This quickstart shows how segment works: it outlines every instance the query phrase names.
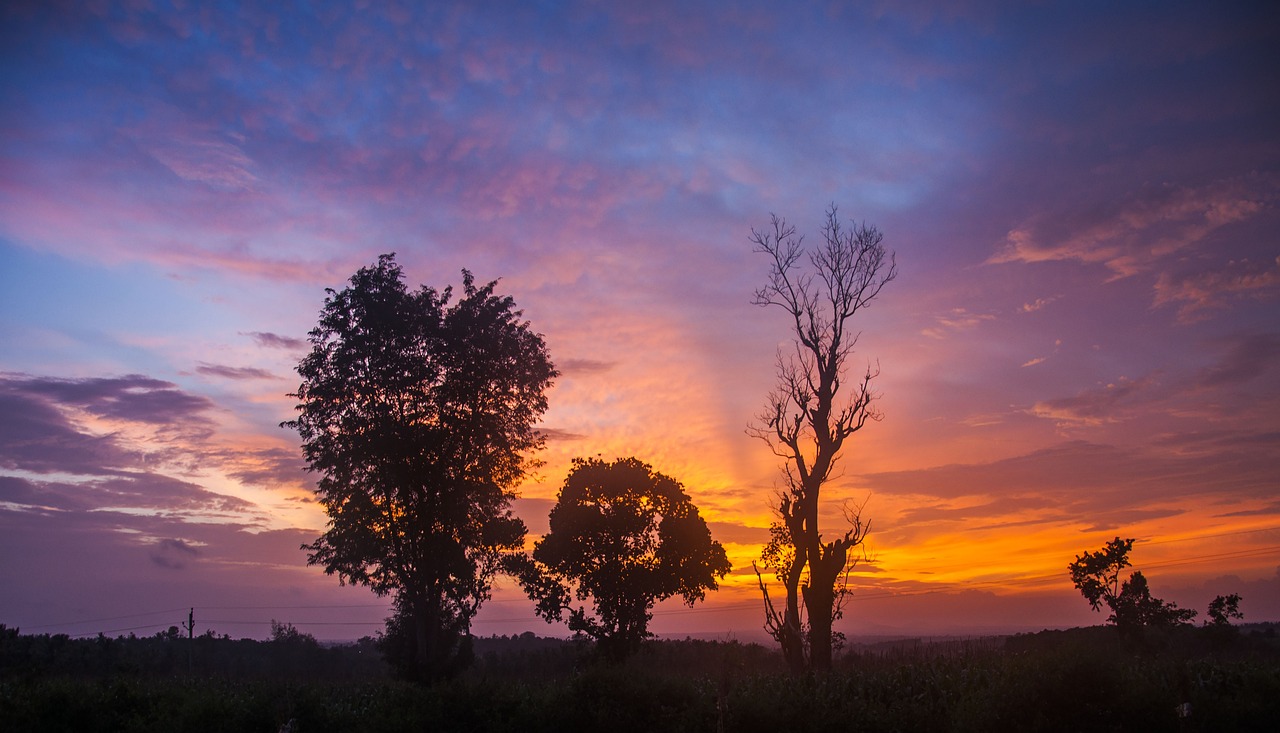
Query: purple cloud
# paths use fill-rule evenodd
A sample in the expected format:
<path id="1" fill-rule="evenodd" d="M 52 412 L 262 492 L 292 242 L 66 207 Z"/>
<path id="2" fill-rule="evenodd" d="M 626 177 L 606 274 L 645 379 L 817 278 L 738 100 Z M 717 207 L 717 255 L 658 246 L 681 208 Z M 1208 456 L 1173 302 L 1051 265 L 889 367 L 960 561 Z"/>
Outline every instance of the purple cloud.
<path id="1" fill-rule="evenodd" d="M 193 546 L 181 539 L 165 538 L 158 541 L 150 554 L 150 559 L 157 565 L 164 568 L 178 570 L 184 569 L 188 563 L 198 558 L 201 553 Z"/>
<path id="2" fill-rule="evenodd" d="M 546 441 L 577 441 L 584 440 L 587 436 L 583 434 L 552 427 L 539 427 L 538 432 Z"/>
<path id="3" fill-rule="evenodd" d="M 204 423 L 208 421 L 203 413 L 214 408 L 214 403 L 206 397 L 185 393 L 172 383 L 135 374 L 116 378 L 67 379 L 11 377 L 5 380 L 7 389 L 12 392 L 45 398 L 51 403 L 78 407 L 96 415 L 158 425 Z"/>
<path id="4" fill-rule="evenodd" d="M 869 474 L 859 477 L 859 484 L 875 492 L 953 499 L 994 495 L 1049 500 L 1058 510 L 1099 517 L 1118 509 L 1133 510 L 1155 501 L 1200 496 L 1267 498 L 1274 492 L 1274 479 L 1271 473 L 1274 451 L 1280 448 L 1280 438 L 1245 445 L 1234 443 L 1204 449 L 1193 455 L 1171 455 L 1165 452 L 1073 441 L 1004 460 L 978 464 L 957 464 L 926 469 Z M 937 516 L 936 510 L 923 511 L 920 517 Z M 1002 512 L 1016 508 L 1008 505 Z"/>
<path id="5" fill-rule="evenodd" d="M 202 363 L 197 367 L 196 372 L 203 375 L 235 380 L 268 379 L 279 379 L 275 375 L 266 370 L 252 367 L 234 367 L 225 365 Z"/>
<path id="6" fill-rule="evenodd" d="M 0 467 L 39 473 L 59 472 L 86 475 L 111 475 L 137 463 L 141 457 L 138 452 L 121 446 L 112 436 L 94 436 L 83 433 L 71 426 L 65 417 L 49 401 L 25 392 L 11 380 L 0 381 Z"/>
<path id="7" fill-rule="evenodd" d="M 308 472 L 300 450 L 293 448 L 251 448 L 211 453 L 210 458 L 222 466 L 227 475 L 247 485 L 268 489 L 310 487 L 314 479 Z"/>
<path id="8" fill-rule="evenodd" d="M 0 476 L 0 494 L 9 502 L 30 511 L 43 511 L 47 508 L 59 511 L 105 511 L 143 510 L 181 514 L 215 514 L 252 516 L 257 510 L 257 505 L 239 498 L 210 491 L 192 483 L 153 473 L 126 473 L 110 478 L 88 480 L 74 483 L 53 481 L 40 481 L 10 476 Z"/>
<path id="9" fill-rule="evenodd" d="M 247 335 L 253 338 L 255 342 L 261 346 L 278 349 L 293 350 L 306 349 L 309 345 L 305 339 L 290 337 L 268 332 L 250 332 L 242 335 Z"/>
<path id="10" fill-rule="evenodd" d="M 1202 371 L 1200 375 L 1201 381 L 1205 386 L 1214 387 L 1248 382 L 1262 375 L 1280 360 L 1280 334 L 1274 333 L 1241 336 L 1231 340 L 1228 352 L 1218 364 Z"/>
<path id="11" fill-rule="evenodd" d="M 1152 391 L 1160 385 L 1156 375 L 1148 375 L 1136 380 L 1122 378 L 1104 386 L 1083 391 L 1072 397 L 1052 399 L 1037 403 L 1032 409 L 1032 414 L 1067 424 L 1075 423 L 1096 424 L 1115 420 L 1135 402 L 1150 401 Z"/>
<path id="12" fill-rule="evenodd" d="M 556 365 L 563 375 L 596 374 L 608 372 L 617 365 L 613 362 L 591 359 L 575 358 L 566 360 Z"/>

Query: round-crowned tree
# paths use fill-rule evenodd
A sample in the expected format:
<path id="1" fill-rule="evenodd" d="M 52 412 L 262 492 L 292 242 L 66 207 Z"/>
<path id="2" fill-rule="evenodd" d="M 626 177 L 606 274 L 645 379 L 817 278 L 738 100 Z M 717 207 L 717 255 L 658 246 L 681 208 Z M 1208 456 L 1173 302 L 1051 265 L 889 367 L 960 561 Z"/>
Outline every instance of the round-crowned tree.
<path id="1" fill-rule="evenodd" d="M 563 620 L 567 612 L 569 628 L 595 639 L 601 655 L 616 662 L 633 653 L 647 636 L 654 603 L 679 595 L 690 607 L 731 570 L 723 545 L 712 539 L 709 529 L 680 483 L 633 457 L 608 463 L 594 459 L 576 459 L 549 517 L 550 531 L 535 546 L 531 558 L 525 557 L 517 575 L 537 607 L 537 613 L 549 622 Z M 590 601 L 594 611 L 581 604 Z"/>

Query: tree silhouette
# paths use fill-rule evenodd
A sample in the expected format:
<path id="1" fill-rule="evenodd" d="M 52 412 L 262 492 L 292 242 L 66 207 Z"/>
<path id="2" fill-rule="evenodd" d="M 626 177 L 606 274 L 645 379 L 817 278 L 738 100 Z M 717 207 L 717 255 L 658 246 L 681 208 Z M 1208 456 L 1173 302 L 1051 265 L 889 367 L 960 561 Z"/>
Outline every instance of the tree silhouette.
<path id="1" fill-rule="evenodd" d="M 1191 609 L 1179 609 L 1173 602 L 1165 602 L 1151 595 L 1146 578 L 1141 571 L 1135 571 L 1122 585 L 1113 607 L 1113 620 L 1118 628 L 1130 630 L 1145 626 L 1164 627 L 1187 624 L 1196 616 L 1197 612 Z"/>
<path id="2" fill-rule="evenodd" d="M 1120 591 L 1120 572 L 1131 564 L 1128 557 L 1135 540 L 1116 538 L 1105 545 L 1101 551 L 1091 552 L 1087 551 L 1076 557 L 1075 561 L 1068 566 L 1074 584 L 1089 602 L 1094 611 L 1099 611 L 1104 604 L 1109 608 L 1115 607 Z"/>
<path id="3" fill-rule="evenodd" d="M 731 570 L 723 546 L 711 538 L 710 530 L 680 483 L 632 457 L 609 463 L 594 459 L 576 459 L 549 517 L 550 531 L 536 544 L 531 557 L 522 559 L 516 572 L 540 615 L 549 622 L 562 620 L 567 610 L 569 629 L 594 638 L 604 657 L 617 661 L 633 653 L 649 634 L 647 626 L 654 603 L 679 595 L 690 606 L 718 587 L 717 578 L 722 578 Z M 574 607 L 573 600 L 594 602 L 594 615 L 583 606 Z"/>
<path id="4" fill-rule="evenodd" d="M 857 556 L 850 551 L 862 545 L 871 526 L 862 518 L 861 507 L 846 508 L 847 526 L 827 540 L 819 525 L 821 489 L 832 476 L 847 439 L 869 422 L 881 419 L 870 384 L 879 373 L 869 365 L 862 379 L 845 382 L 846 366 L 860 335 L 851 327 L 851 320 L 872 302 L 897 273 L 894 255 L 884 249 L 881 231 L 864 225 L 841 226 L 834 204 L 827 211 L 820 247 L 807 253 L 793 226 L 773 215 L 770 231 L 751 230 L 754 249 L 770 258 L 771 270 L 768 284 L 755 293 L 754 304 L 781 308 L 788 316 L 794 339 L 791 352 L 778 352 L 778 384 L 748 433 L 765 441 L 784 464 L 785 483 L 780 492 L 770 543 L 760 559 L 786 589 L 785 606 L 777 610 L 757 568 L 757 577 L 765 601 L 766 628 L 779 643 L 792 670 L 827 670 L 831 667 L 833 621 L 840 617 L 847 575 Z"/>
<path id="5" fill-rule="evenodd" d="M 1083 552 L 1068 567 L 1074 584 L 1089 602 L 1094 611 L 1100 611 L 1104 604 L 1112 612 L 1107 620 L 1126 633 L 1146 626 L 1163 627 L 1186 624 L 1196 615 L 1196 610 L 1180 609 L 1173 602 L 1165 602 L 1151 596 L 1147 580 L 1140 571 L 1135 571 L 1124 583 L 1120 581 L 1121 570 L 1130 566 L 1129 555 L 1135 540 L 1116 537 L 1097 552 Z"/>
<path id="6" fill-rule="evenodd" d="M 447 670 L 461 638 L 469 636 L 471 619 L 488 595 L 503 554 L 521 547 L 526 527 L 510 511 L 509 502 L 526 466 L 525 454 L 543 444 L 533 425 L 547 408 L 545 393 L 556 374 L 541 336 L 530 330 L 511 298 L 495 295 L 496 281 L 480 287 L 464 269 L 462 298 L 452 303 L 453 289 L 409 291 L 391 254 L 354 274 L 345 290 L 329 290 L 318 326 L 309 334 L 313 350 L 299 363 L 298 417 L 283 424 L 299 431 L 309 469 L 321 474 L 316 492 L 330 519 L 327 531 L 306 548 L 310 561 L 346 582 L 365 584 L 381 596 L 394 592 L 414 644 L 408 676 L 433 679 Z"/>
<path id="7" fill-rule="evenodd" d="M 1205 621 L 1205 625 L 1221 628 L 1231 627 L 1231 619 L 1243 620 L 1243 614 L 1239 609 L 1239 604 L 1242 599 L 1239 594 L 1233 593 L 1225 596 L 1220 595 L 1215 597 L 1210 603 L 1207 610 L 1208 619 Z"/>

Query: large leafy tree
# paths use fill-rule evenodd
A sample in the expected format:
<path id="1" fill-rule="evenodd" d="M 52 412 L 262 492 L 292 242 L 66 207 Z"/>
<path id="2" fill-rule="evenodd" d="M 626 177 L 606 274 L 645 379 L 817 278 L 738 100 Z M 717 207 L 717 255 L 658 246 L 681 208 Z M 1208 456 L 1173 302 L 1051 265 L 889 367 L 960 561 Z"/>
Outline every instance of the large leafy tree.
<path id="1" fill-rule="evenodd" d="M 479 287 L 464 269 L 462 295 L 455 302 L 453 288 L 408 290 L 393 255 L 382 255 L 374 266 L 360 269 L 342 291 L 329 290 L 318 325 L 309 335 L 313 350 L 299 363 L 298 416 L 284 425 L 298 430 L 309 469 L 321 475 L 316 492 L 329 517 L 328 530 L 309 546 L 309 561 L 345 582 L 368 585 L 378 595 L 396 594 L 395 628 L 410 646 L 398 655 L 410 677 L 434 678 L 449 671 L 479 606 L 490 596 L 492 580 L 506 553 L 521 548 L 526 526 L 509 511 L 513 490 L 527 466 L 529 453 L 543 444 L 534 425 L 547 408 L 546 391 L 557 375 L 541 336 L 532 331 L 511 298 L 495 294 L 496 281 Z"/>
<path id="2" fill-rule="evenodd" d="M 569 629 L 595 638 L 603 656 L 618 661 L 635 651 L 648 634 L 654 603 L 679 595 L 690 606 L 718 587 L 717 578 L 723 578 L 731 569 L 723 546 L 712 539 L 709 529 L 680 483 L 632 457 L 609 463 L 594 459 L 576 459 L 549 517 L 550 532 L 536 544 L 531 559 L 525 558 L 518 574 L 541 616 L 549 622 L 562 620 L 567 611 Z M 583 605 L 574 606 L 574 599 L 580 602 L 593 601 L 594 615 Z"/>
<path id="3" fill-rule="evenodd" d="M 754 249 L 771 260 L 769 283 L 755 293 L 755 304 L 780 309 L 786 314 L 794 338 L 791 349 L 778 354 L 778 383 L 749 433 L 765 441 L 784 464 L 784 480 L 776 509 L 778 518 L 761 559 L 785 588 L 782 608 L 775 606 L 762 577 L 758 577 L 766 608 L 766 628 L 780 644 L 793 671 L 830 669 L 832 659 L 833 621 L 839 618 L 846 593 L 845 579 L 870 528 L 858 508 L 846 509 L 846 526 L 825 535 L 820 525 L 822 489 L 831 478 L 848 440 L 869 422 L 881 419 L 871 385 L 879 370 L 868 367 L 862 378 L 847 379 L 848 362 L 860 335 L 852 322 L 897 275 L 894 255 L 884 247 L 881 231 L 864 225 L 843 226 L 834 205 L 828 209 L 817 248 L 806 250 L 794 227 L 774 215 L 770 230 L 752 230 Z"/>
<path id="4" fill-rule="evenodd" d="M 1196 610 L 1180 609 L 1173 602 L 1165 602 L 1152 596 L 1145 576 L 1139 571 L 1134 572 L 1123 583 L 1120 578 L 1123 569 L 1130 566 L 1129 554 L 1135 540 L 1116 537 L 1097 552 L 1082 552 L 1068 567 L 1074 584 L 1089 602 L 1094 611 L 1100 611 L 1104 605 L 1112 611 L 1107 620 L 1125 633 L 1147 626 L 1164 627 L 1186 624 L 1196 615 Z"/>

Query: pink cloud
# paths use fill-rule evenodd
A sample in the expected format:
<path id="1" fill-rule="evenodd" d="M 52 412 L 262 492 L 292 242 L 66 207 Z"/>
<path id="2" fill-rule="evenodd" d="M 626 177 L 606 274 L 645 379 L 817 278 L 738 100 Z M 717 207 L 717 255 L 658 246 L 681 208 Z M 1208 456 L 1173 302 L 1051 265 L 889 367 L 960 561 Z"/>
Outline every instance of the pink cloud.
<path id="1" fill-rule="evenodd" d="M 1083 391 L 1072 397 L 1053 399 L 1037 403 L 1030 411 L 1036 416 L 1053 420 L 1061 426 L 1080 425 L 1096 425 L 1119 420 L 1134 402 L 1149 400 L 1151 392 L 1159 383 L 1154 375 L 1147 375 L 1135 381 L 1124 377 L 1104 386 Z"/>
<path id="2" fill-rule="evenodd" d="M 1146 189 L 1125 203 L 1101 212 L 1081 211 L 1064 211 L 1052 216 L 1041 216 L 1009 232 L 1002 247 L 987 260 L 991 264 L 1066 261 L 1103 265 L 1113 272 L 1113 279 L 1128 277 L 1153 269 L 1168 258 L 1195 246 L 1222 227 L 1249 219 L 1261 212 L 1273 197 L 1271 187 L 1254 180 L 1229 180 L 1198 188 L 1166 186 Z"/>
<path id="3" fill-rule="evenodd" d="M 996 316 L 991 313 L 973 313 L 962 307 L 955 307 L 945 314 L 936 316 L 934 320 L 937 324 L 921 331 L 922 335 L 935 339 L 943 339 L 952 333 L 972 330 L 984 323 L 995 320 Z"/>
<path id="4" fill-rule="evenodd" d="M 1272 263 L 1260 263 L 1247 260 L 1231 261 L 1219 269 L 1206 269 L 1178 274 L 1162 272 L 1155 284 L 1154 307 L 1176 306 L 1178 320 L 1183 323 L 1193 323 L 1208 318 L 1212 312 L 1226 308 L 1239 300 L 1273 300 L 1280 296 L 1280 256 Z"/>

